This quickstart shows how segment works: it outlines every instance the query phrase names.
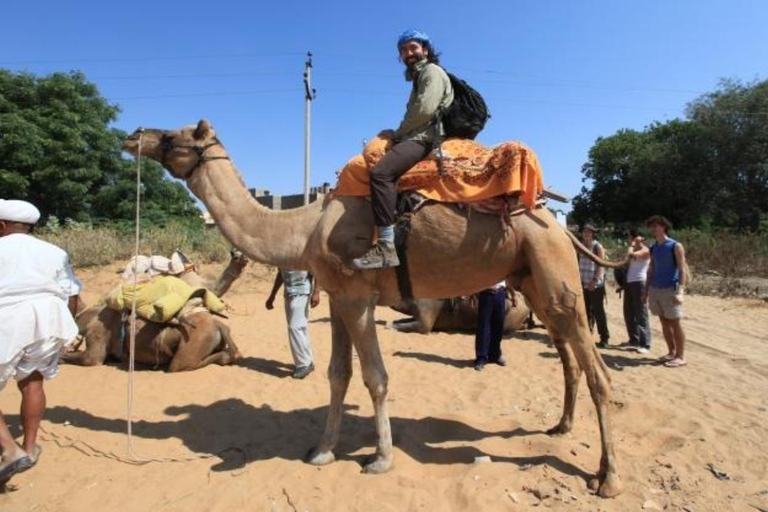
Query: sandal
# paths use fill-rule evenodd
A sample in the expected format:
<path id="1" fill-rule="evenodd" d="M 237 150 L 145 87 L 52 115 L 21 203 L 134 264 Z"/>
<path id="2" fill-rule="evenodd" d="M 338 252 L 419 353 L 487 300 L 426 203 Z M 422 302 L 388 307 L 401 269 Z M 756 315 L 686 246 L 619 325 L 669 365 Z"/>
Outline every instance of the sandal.
<path id="1" fill-rule="evenodd" d="M 15 475 L 31 469 L 35 464 L 28 454 L 18 459 L 2 466 L 0 470 L 0 484 L 5 484 Z"/>
<path id="2" fill-rule="evenodd" d="M 658 359 L 658 362 L 662 363 L 666 363 L 675 359 L 675 358 L 674 354 L 668 354 Z"/>
<path id="3" fill-rule="evenodd" d="M 664 363 L 664 366 L 670 368 L 681 367 L 686 366 L 687 362 L 683 359 L 679 358 L 675 358 Z"/>

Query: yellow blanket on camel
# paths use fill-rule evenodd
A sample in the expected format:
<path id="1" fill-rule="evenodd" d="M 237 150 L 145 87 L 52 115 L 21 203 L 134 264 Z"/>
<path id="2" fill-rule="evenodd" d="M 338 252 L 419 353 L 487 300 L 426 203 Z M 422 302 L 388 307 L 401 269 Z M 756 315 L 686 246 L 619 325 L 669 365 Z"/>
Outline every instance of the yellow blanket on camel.
<path id="1" fill-rule="evenodd" d="M 529 208 L 533 208 L 536 200 L 543 190 L 543 177 L 538 159 L 531 149 L 519 142 L 507 142 L 490 148 L 472 140 L 458 139 L 447 139 L 442 144 L 444 174 L 440 176 L 437 158 L 433 152 L 405 173 L 398 182 L 398 191 L 415 190 L 427 198 L 441 202 L 470 203 L 504 195 L 520 194 L 522 202 Z M 367 144 L 362 154 L 354 156 L 338 174 L 338 181 L 334 193 L 341 196 L 365 196 L 370 194 L 369 177 L 370 170 L 393 144 L 391 140 L 376 137 Z"/>

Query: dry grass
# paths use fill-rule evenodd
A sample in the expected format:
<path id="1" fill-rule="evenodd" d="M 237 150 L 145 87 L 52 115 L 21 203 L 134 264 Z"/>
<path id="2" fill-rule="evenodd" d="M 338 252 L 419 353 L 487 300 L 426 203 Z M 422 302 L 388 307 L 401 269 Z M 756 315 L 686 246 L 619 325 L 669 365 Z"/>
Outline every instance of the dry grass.
<path id="1" fill-rule="evenodd" d="M 726 231 L 704 231 L 692 229 L 690 230 L 676 230 L 671 236 L 683 244 L 689 264 L 694 274 L 708 274 L 732 278 L 755 277 L 768 278 L 768 233 L 748 234 L 733 233 Z M 619 240 L 606 237 L 601 240 L 612 257 L 623 256 L 625 249 L 621 246 L 627 243 L 623 240 Z M 652 243 L 652 238 L 647 236 L 646 243 Z"/>
<path id="2" fill-rule="evenodd" d="M 129 230 L 112 227 L 92 227 L 76 226 L 51 230 L 42 230 L 36 235 L 66 250 L 74 266 L 80 268 L 109 264 L 118 260 L 127 260 L 134 255 L 134 233 Z M 172 224 L 164 227 L 149 227 L 141 233 L 140 254 L 155 254 L 169 256 L 176 249 L 181 250 L 195 261 L 206 263 L 228 261 L 230 245 L 216 228 L 210 229 L 190 227 L 180 224 Z"/>

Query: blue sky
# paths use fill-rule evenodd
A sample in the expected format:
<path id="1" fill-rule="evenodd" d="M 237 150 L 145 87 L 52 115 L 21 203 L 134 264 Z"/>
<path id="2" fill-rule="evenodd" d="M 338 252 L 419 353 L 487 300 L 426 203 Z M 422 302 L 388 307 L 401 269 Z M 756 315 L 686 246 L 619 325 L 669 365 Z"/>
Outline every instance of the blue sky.
<path id="1" fill-rule="evenodd" d="M 174 128 L 206 118 L 211 121 L 249 185 L 282 194 L 301 192 L 303 184 L 303 66 L 308 49 L 314 53 L 313 83 L 318 93 L 312 109 L 312 185 L 335 181 L 335 173 L 361 146 L 362 140 L 399 124 L 410 89 L 397 58 L 395 40 L 404 29 L 413 27 L 428 31 L 441 53 L 444 66 L 472 84 L 485 97 L 493 116 L 479 140 L 487 144 L 521 139 L 540 155 L 546 184 L 572 196 L 582 187 L 580 170 L 595 139 L 623 128 L 641 129 L 651 123 L 683 116 L 685 105 L 700 94 L 715 89 L 720 78 L 766 79 L 768 4 L 765 0 L 520 1 L 508 0 L 382 2 L 320 1 L 243 2 L 101 1 L 38 2 L 7 2 L 3 8 L 4 26 L 0 34 L 0 67 L 44 74 L 54 71 L 80 70 L 123 110 L 115 126 L 130 132 L 138 126 Z"/>

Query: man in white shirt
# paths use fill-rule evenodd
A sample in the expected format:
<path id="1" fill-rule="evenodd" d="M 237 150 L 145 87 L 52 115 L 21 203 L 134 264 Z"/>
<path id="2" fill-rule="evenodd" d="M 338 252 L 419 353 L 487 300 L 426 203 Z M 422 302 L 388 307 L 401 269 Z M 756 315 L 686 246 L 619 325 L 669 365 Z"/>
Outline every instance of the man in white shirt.
<path id="1" fill-rule="evenodd" d="M 2 453 L 0 464 L 0 488 L 13 476 L 34 466 L 40 454 L 40 448 L 36 443 L 37 433 L 46 405 L 43 380 L 57 376 L 59 354 L 62 348 L 74 340 L 78 332 L 73 316 L 76 309 L 81 286 L 74 276 L 65 251 L 30 235 L 34 225 L 39 219 L 40 213 L 35 206 L 25 201 L 11 200 L 0 200 L 0 391 L 12 377 L 16 380 L 22 396 L 21 415 L 24 437 L 22 447 L 16 443 L 0 410 L 0 446 Z"/>

